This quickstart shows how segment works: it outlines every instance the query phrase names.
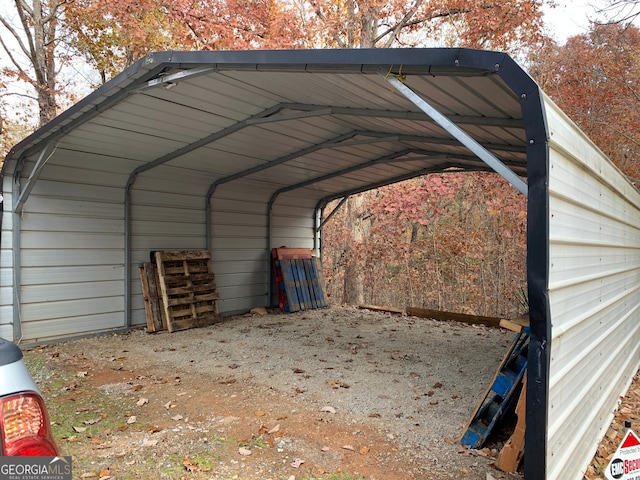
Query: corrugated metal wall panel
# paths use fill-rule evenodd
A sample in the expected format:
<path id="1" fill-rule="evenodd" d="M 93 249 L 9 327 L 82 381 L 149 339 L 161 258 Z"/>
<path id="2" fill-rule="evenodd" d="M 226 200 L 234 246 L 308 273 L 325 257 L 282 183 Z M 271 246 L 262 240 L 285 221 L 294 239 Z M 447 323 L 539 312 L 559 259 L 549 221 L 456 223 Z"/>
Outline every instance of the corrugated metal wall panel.
<path id="1" fill-rule="evenodd" d="M 555 105 L 547 101 L 545 106 L 550 130 L 549 225 L 549 293 L 552 328 L 550 373 L 549 380 L 547 478 L 569 480 L 581 478 L 611 420 L 617 400 L 629 383 L 640 363 L 640 196 L 624 177 Z"/>
<path id="2" fill-rule="evenodd" d="M 49 320 L 37 322 L 30 322 L 23 325 L 23 338 L 33 341 L 69 336 L 77 336 L 85 334 L 89 335 L 104 331 L 115 329 L 123 327 L 122 322 L 122 311 L 123 305 L 121 301 L 118 308 L 118 304 L 108 305 L 104 307 L 111 308 L 116 307 L 118 310 L 112 311 L 104 310 L 98 314 L 92 315 L 81 315 L 76 317 L 68 318 L 65 322 L 61 322 L 59 318 L 48 316 Z M 82 311 L 83 306 L 70 304 L 65 306 L 65 308 L 70 308 L 74 311 Z"/>
<path id="3" fill-rule="evenodd" d="M 12 202 L 13 197 L 11 193 L 12 175 L 6 175 L 3 179 L 3 203 L 0 208 L 3 208 L 2 219 L 0 226 L 0 333 L 0 337 L 13 341 L 13 276 L 14 278 L 12 243 L 13 242 L 12 233 L 13 221 L 9 206 Z"/>
<path id="4" fill-rule="evenodd" d="M 266 206 L 271 194 L 269 187 L 264 182 L 240 179 L 239 180 L 219 186 L 211 200 L 211 221 L 212 227 L 210 245 L 212 256 L 212 269 L 215 275 L 220 299 L 219 306 L 221 313 L 248 310 L 256 306 L 268 306 L 268 288 L 270 271 L 268 247 L 267 214 Z"/>
<path id="5" fill-rule="evenodd" d="M 298 189 L 290 192 L 285 193 L 279 196 L 273 208 L 272 221 L 272 246 L 284 246 L 292 248 L 314 248 L 314 221 L 315 205 L 316 201 L 309 195 L 307 190 Z"/>
<path id="6" fill-rule="evenodd" d="M 21 275 L 20 307 L 21 329 L 21 340 L 28 341 L 101 330 L 124 326 L 124 214 L 122 188 L 128 176 L 121 172 L 114 171 L 107 173 L 98 169 L 89 170 L 72 165 L 84 157 L 73 151 L 68 158 L 64 156 L 64 166 L 52 165 L 44 169 L 25 204 L 20 223 Z M 2 280 L 2 302 L 13 301 L 12 295 L 6 293 L 6 280 Z M 2 269 L 7 267 L 6 259 L 11 259 L 11 252 L 4 247 Z M 8 316 L 3 318 L 2 323 L 14 321 L 11 309 L 3 306 Z M 6 203 L 4 218 L 11 220 L 10 203 Z M 3 244 L 12 236 L 3 232 Z M 10 195 L 5 195 L 5 201 L 10 202 Z"/>

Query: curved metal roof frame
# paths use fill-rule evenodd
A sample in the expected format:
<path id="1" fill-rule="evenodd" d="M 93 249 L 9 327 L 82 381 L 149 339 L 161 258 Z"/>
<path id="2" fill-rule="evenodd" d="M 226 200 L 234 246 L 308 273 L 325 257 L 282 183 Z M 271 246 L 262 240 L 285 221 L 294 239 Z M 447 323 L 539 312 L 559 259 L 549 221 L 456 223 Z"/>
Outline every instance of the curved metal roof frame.
<path id="1" fill-rule="evenodd" d="M 109 156 L 126 159 L 138 165 L 129 172 L 125 190 L 125 265 L 130 272 L 130 192 L 140 174 L 168 164 L 190 169 L 211 180 L 203 197 L 208 233 L 211 200 L 218 186 L 241 179 L 258 179 L 272 190 L 270 205 L 284 192 L 302 191 L 320 206 L 333 199 L 423 174 L 453 169 L 497 171 L 528 196 L 528 282 L 531 324 L 525 464 L 525 478 L 544 478 L 545 467 L 550 321 L 547 293 L 548 273 L 548 138 L 542 93 L 527 73 L 504 53 L 464 49 L 366 49 L 358 50 L 180 52 L 164 52 L 148 55 L 14 147 L 6 157 L 1 174 L 13 174 L 14 248 L 19 249 L 19 214 L 46 163 L 55 162 L 59 151 L 79 151 L 88 159 Z M 128 139 L 121 142 L 95 142 L 90 139 L 104 131 Z M 230 160 L 213 162 L 205 159 L 223 151 Z M 165 115 L 170 122 L 156 120 Z"/>

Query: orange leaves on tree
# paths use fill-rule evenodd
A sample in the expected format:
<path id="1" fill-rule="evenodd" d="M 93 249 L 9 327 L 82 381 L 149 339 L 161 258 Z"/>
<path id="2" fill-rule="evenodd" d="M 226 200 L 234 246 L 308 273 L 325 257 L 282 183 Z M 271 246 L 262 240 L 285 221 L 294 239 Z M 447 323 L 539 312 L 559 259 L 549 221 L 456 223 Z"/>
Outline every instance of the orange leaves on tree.
<path id="1" fill-rule="evenodd" d="M 490 2 L 479 0 L 411 0 L 309 0 L 307 17 L 314 23 L 321 47 L 380 47 L 403 46 L 429 46 L 435 43 L 451 45 L 500 49 L 513 49 L 523 45 L 530 45 L 540 40 L 542 25 L 541 2 L 537 0 L 497 0 Z"/>
<path id="2" fill-rule="evenodd" d="M 531 72 L 543 89 L 624 172 L 635 180 L 640 179 L 640 73 L 640 30 L 632 25 L 611 24 L 603 25 L 594 24 L 587 33 L 569 38 L 564 46 L 550 42 L 543 45 L 533 56 L 533 66 Z"/>

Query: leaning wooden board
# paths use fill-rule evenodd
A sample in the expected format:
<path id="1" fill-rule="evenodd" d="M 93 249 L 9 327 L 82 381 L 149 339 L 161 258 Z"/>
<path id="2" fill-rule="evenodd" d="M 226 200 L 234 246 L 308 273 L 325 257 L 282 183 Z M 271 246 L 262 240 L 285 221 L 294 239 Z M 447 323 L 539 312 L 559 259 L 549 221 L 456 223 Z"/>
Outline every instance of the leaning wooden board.
<path id="1" fill-rule="evenodd" d="M 167 330 L 171 332 L 213 324 L 221 320 L 217 303 L 219 297 L 216 289 L 215 278 L 210 266 L 211 257 L 209 251 L 199 250 L 187 250 L 185 251 L 159 251 L 155 253 L 159 284 L 162 297 L 162 304 L 167 321 Z"/>
<path id="2" fill-rule="evenodd" d="M 164 330 L 167 330 L 167 323 L 165 313 L 162 307 L 162 299 L 159 291 L 157 269 L 155 263 L 144 263 L 139 266 L 144 304 L 147 323 L 147 332 L 152 333 Z"/>

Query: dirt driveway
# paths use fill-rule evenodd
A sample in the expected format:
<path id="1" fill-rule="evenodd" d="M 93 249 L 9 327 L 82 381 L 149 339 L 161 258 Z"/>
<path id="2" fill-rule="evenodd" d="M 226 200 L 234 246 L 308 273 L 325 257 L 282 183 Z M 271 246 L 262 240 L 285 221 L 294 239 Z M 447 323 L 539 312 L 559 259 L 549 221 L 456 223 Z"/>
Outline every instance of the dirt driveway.
<path id="1" fill-rule="evenodd" d="M 468 452 L 455 441 L 515 335 L 505 330 L 342 307 L 301 313 L 239 316 L 209 327 L 173 333 L 148 334 L 141 330 L 123 334 L 102 336 L 30 349 L 24 354 L 47 399 L 56 434 L 64 454 L 73 456 L 75 478 L 278 479 L 469 479 L 474 480 L 520 478 L 497 471 L 493 466 L 497 451 Z"/>

